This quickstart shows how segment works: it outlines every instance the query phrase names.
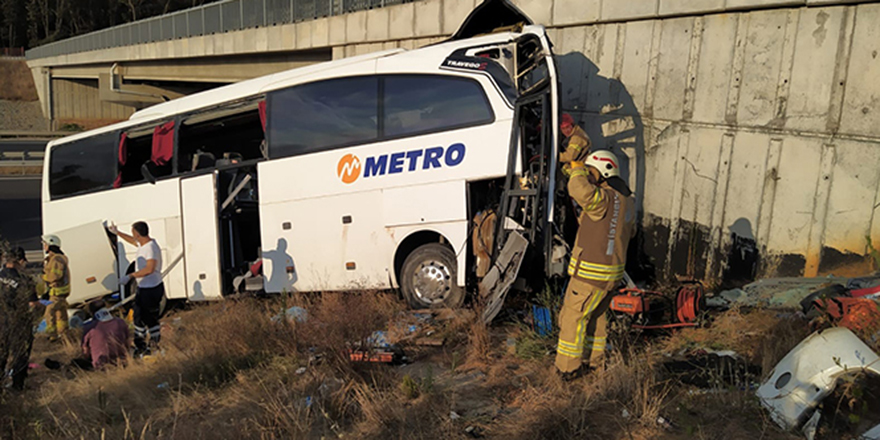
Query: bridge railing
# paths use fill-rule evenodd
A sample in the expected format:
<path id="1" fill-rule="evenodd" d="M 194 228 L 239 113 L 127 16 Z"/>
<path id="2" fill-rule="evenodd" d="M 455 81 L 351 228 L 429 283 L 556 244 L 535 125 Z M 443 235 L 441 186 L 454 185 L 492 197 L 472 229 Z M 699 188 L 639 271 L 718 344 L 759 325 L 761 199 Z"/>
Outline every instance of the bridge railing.
<path id="1" fill-rule="evenodd" d="M 411 0 L 225 0 L 125 24 L 54 42 L 28 50 L 25 55 L 28 60 L 126 46 L 215 34 L 246 29 L 292 23 L 415 1 Z"/>

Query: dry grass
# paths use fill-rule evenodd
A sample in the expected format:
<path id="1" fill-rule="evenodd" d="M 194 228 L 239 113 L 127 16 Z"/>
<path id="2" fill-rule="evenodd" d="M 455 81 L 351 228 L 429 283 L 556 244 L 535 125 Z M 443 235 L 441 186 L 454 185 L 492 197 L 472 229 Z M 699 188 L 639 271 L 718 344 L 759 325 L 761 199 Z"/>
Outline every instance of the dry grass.
<path id="1" fill-rule="evenodd" d="M 128 367 L 89 373 L 38 371 L 24 395 L 4 394 L 0 409 L 0 438 L 97 438 L 142 439 L 258 438 L 263 439 L 318 438 L 433 439 L 468 438 L 467 430 L 493 438 L 530 439 L 595 438 L 619 439 L 690 438 L 724 439 L 747 438 L 787 438 L 767 420 L 751 392 L 731 392 L 715 395 L 694 395 L 665 376 L 662 352 L 706 342 L 712 337 L 729 337 L 735 346 L 752 346 L 756 356 L 776 356 L 759 335 L 750 338 L 747 333 L 761 331 L 776 338 L 795 338 L 795 334 L 777 320 L 744 328 L 744 322 L 753 320 L 735 311 L 721 316 L 710 329 L 700 329 L 630 351 L 609 360 L 607 369 L 575 382 L 563 383 L 552 368 L 552 356 L 536 352 L 526 360 L 508 351 L 504 340 L 515 333 L 521 341 L 536 339 L 525 326 L 485 327 L 475 317 L 451 319 L 439 332 L 446 336 L 448 346 L 428 354 L 416 354 L 416 363 L 403 368 L 350 363 L 344 349 L 399 319 L 402 303 L 390 294 L 299 295 L 283 300 L 238 300 L 198 307 L 164 318 L 163 339 L 165 354 L 157 363 L 132 362 Z M 303 307 L 310 313 L 306 322 L 273 322 L 268 318 L 293 305 Z M 40 344 L 35 362 L 43 357 L 70 358 L 77 348 Z M 677 424 L 671 431 L 656 422 L 661 415 Z"/>
<path id="2" fill-rule="evenodd" d="M 702 328 L 687 328 L 675 333 L 660 344 L 661 351 L 671 353 L 679 353 L 699 348 L 715 350 L 732 350 L 752 363 L 764 366 L 765 373 L 769 371 L 767 364 L 772 368 L 796 344 L 810 333 L 809 327 L 804 320 L 779 312 L 768 310 L 753 310 L 746 312 L 735 308 L 714 317 L 712 321 Z"/>
<path id="3" fill-rule="evenodd" d="M 0 60 L 0 100 L 25 101 L 35 101 L 39 99 L 33 82 L 33 77 L 30 70 L 24 60 Z"/>

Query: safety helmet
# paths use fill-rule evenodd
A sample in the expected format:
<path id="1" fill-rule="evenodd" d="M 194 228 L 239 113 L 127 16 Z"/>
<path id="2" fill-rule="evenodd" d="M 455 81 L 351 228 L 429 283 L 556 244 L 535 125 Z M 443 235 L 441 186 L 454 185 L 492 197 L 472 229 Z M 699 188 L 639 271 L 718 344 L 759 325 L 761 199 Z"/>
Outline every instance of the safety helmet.
<path id="1" fill-rule="evenodd" d="M 586 166 L 590 166 L 596 169 L 604 178 L 619 177 L 620 175 L 619 163 L 617 157 L 609 151 L 605 150 L 590 152 L 584 163 Z"/>
<path id="2" fill-rule="evenodd" d="M 573 118 L 570 114 L 566 113 L 561 114 L 560 124 L 560 128 L 564 129 L 567 127 L 573 127 L 575 123 L 574 122 Z"/>
<path id="3" fill-rule="evenodd" d="M 61 240 L 58 236 L 50 234 L 49 234 L 42 236 L 42 241 L 48 245 L 50 246 L 54 246 L 61 247 Z"/>

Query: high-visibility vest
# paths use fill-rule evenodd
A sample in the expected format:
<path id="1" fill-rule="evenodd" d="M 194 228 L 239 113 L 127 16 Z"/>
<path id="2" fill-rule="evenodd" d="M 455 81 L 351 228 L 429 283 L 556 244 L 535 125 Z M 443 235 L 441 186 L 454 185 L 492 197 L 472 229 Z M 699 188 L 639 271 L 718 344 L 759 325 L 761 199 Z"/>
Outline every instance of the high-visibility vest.
<path id="1" fill-rule="evenodd" d="M 70 293 L 70 276 L 68 260 L 66 256 L 50 252 L 44 263 L 44 273 L 43 278 L 46 282 L 49 288 L 49 296 L 67 297 Z"/>

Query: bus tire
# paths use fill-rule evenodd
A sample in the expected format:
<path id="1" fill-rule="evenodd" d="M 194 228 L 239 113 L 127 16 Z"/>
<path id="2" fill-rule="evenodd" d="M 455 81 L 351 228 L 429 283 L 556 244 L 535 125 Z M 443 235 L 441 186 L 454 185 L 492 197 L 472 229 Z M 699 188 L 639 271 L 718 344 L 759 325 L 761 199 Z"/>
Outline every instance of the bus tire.
<path id="1" fill-rule="evenodd" d="M 418 247 L 408 255 L 403 265 L 399 279 L 402 293 L 409 306 L 414 309 L 425 308 L 457 308 L 463 304 L 465 296 L 464 288 L 457 285 L 457 264 L 455 255 L 449 247 L 439 243 L 429 243 Z"/>

